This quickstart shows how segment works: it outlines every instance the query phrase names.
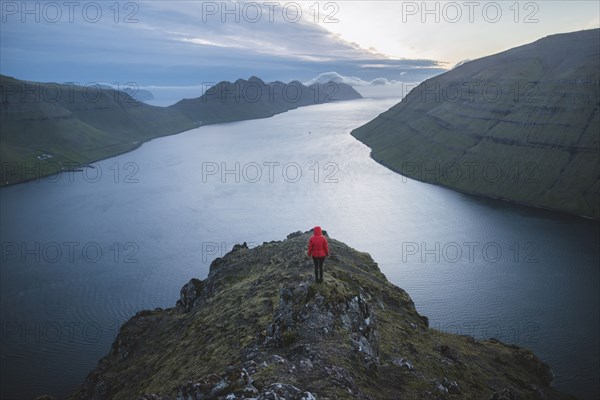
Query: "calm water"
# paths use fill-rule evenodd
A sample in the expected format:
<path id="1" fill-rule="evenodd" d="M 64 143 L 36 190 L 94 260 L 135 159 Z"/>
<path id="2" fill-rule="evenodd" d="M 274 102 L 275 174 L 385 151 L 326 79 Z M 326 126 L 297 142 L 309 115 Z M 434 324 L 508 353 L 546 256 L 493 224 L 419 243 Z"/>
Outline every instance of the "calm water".
<path id="1" fill-rule="evenodd" d="M 141 309 L 174 306 L 181 286 L 192 277 L 206 277 L 210 260 L 228 251 L 235 242 L 263 243 L 320 224 L 334 237 L 362 251 L 369 251 L 390 280 L 408 291 L 420 312 L 430 318 L 430 325 L 442 330 L 517 343 L 533 350 L 555 370 L 557 386 L 586 400 L 599 397 L 599 225 L 594 222 L 462 195 L 442 188 L 405 179 L 370 160 L 368 148 L 351 137 L 348 132 L 394 104 L 393 100 L 362 100 L 346 103 L 307 107 L 267 119 L 204 127 L 146 143 L 136 151 L 94 164 L 97 168 L 0 190 L 2 249 L 1 288 L 2 333 L 1 398 L 24 398 L 44 393 L 63 396 L 71 392 L 108 351 L 120 324 Z"/>

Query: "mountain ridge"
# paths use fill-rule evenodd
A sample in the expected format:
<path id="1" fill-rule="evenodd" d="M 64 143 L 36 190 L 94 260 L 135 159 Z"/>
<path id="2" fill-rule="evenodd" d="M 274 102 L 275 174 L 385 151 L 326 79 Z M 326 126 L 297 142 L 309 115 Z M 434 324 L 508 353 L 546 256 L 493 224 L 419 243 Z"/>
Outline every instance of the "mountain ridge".
<path id="1" fill-rule="evenodd" d="M 125 92 L 95 85 L 91 86 L 23 81 L 8 76 L 0 75 L 1 155 L 2 160 L 0 185 L 4 186 L 29 180 L 38 180 L 53 174 L 78 168 L 87 164 L 133 150 L 146 141 L 158 137 L 178 133 L 196 127 L 194 123 L 176 111 L 149 105 L 135 100 Z"/>
<path id="2" fill-rule="evenodd" d="M 419 181 L 437 184 L 464 192 L 596 219 L 600 218 L 600 165 L 599 161 L 600 121 L 600 29 L 552 35 L 531 43 L 465 63 L 445 73 L 426 80 L 413 90 L 400 102 L 368 123 L 352 131 L 353 136 L 371 148 L 371 158 L 396 172 Z"/>
<path id="3" fill-rule="evenodd" d="M 311 233 L 298 231 L 287 236 L 286 240 L 266 242 L 254 248 L 239 243 L 228 253 L 212 262 L 207 279 L 190 279 L 182 289 L 175 308 L 139 312 L 122 326 L 109 352 L 69 399 L 73 400 L 134 399 L 147 400 L 190 399 L 251 399 L 262 400 L 283 398 L 297 400 L 332 399 L 460 399 L 469 398 L 504 399 L 571 399 L 551 387 L 551 369 L 528 350 L 493 339 L 483 340 L 429 329 L 427 318 L 419 314 L 407 293 L 387 280 L 369 254 L 355 250 L 329 236 L 330 256 L 325 262 L 324 283 L 314 284 L 312 262 L 306 255 L 306 244 Z"/>
<path id="4" fill-rule="evenodd" d="M 189 118 L 202 124 L 208 124 L 268 117 L 303 106 L 339 101 L 352 100 L 362 98 L 360 94 L 350 86 L 342 83 L 329 82 L 325 84 L 314 84 L 307 86 L 298 81 L 293 81 L 288 84 L 278 81 L 267 83 L 253 75 L 249 80 L 239 79 L 234 82 L 222 81 L 208 89 L 202 96 L 192 99 L 184 99 L 169 107 L 178 110 Z"/>
<path id="5" fill-rule="evenodd" d="M 278 101 L 256 103 L 244 102 L 223 102 L 211 96 L 221 87 L 229 88 L 232 83 L 224 81 L 217 85 L 217 89 L 208 89 L 208 95 L 191 100 L 191 106 L 180 110 L 178 106 L 164 107 L 152 106 L 137 100 L 124 91 L 119 91 L 105 85 L 82 86 L 70 83 L 65 84 L 24 81 L 0 74 L 0 186 L 41 179 L 61 172 L 77 170 L 94 162 L 134 150 L 147 141 L 156 138 L 179 133 L 202 125 L 268 117 L 300 106 L 361 97 L 354 89 L 337 84 L 314 86 L 312 90 L 300 84 L 290 86 L 298 89 L 304 95 L 294 102 Z M 207 98 L 206 106 L 211 114 L 200 123 L 194 116 L 195 102 Z M 267 85 L 256 76 L 248 80 L 237 80 L 259 88 Z M 291 85 L 280 83 L 286 89 Z M 314 95 L 311 102 L 308 94 Z"/>

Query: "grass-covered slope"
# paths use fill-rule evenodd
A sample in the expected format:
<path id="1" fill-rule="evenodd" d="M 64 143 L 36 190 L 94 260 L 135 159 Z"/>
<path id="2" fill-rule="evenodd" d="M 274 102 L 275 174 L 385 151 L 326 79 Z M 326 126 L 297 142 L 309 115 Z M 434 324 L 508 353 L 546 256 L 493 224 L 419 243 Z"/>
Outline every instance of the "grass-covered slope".
<path id="1" fill-rule="evenodd" d="M 352 135 L 370 147 L 374 159 L 393 170 L 414 179 L 439 184 L 462 191 L 600 219 L 600 167 L 599 160 L 600 120 L 600 30 L 596 29 L 546 37 L 530 44 L 466 63 L 448 72 L 428 80 L 411 91 L 405 99 L 367 124 L 353 131 Z"/>
<path id="2" fill-rule="evenodd" d="M 193 99 L 185 99 L 169 107 L 181 112 L 193 120 L 203 124 L 207 124 L 269 117 L 276 114 L 303 106 L 338 101 L 358 99 L 363 97 L 349 85 L 331 82 L 306 86 L 296 80 L 288 84 L 281 82 L 266 83 L 256 77 L 252 77 L 248 80 L 239 79 L 235 82 L 223 81 L 208 89 L 201 97 Z"/>
<path id="3" fill-rule="evenodd" d="M 29 82 L 0 75 L 0 154 L 2 166 L 2 185 L 40 178 L 58 171 L 62 168 L 68 169 L 134 149 L 146 140 L 187 130 L 197 125 L 176 110 L 152 106 L 136 101 L 125 93 L 97 86 L 86 87 L 68 84 Z"/>
<path id="4" fill-rule="evenodd" d="M 297 81 L 287 84 L 276 82 L 267 84 L 255 76 L 248 80 L 239 80 L 234 83 L 222 82 L 210 89 L 200 98 L 184 100 L 170 107 L 156 107 L 137 101 L 124 92 L 114 90 L 104 85 L 97 85 L 84 87 L 73 84 L 44 83 L 24 81 L 0 75 L 0 186 L 36 179 L 135 149 L 149 139 L 181 132 L 200 125 L 269 117 L 297 107 L 328 102 L 361 98 L 360 94 L 348 85 L 332 83 L 306 86 Z"/>
<path id="5" fill-rule="evenodd" d="M 305 254 L 310 232 L 296 232 L 285 240 L 266 243 L 253 249 L 237 244 L 229 254 L 212 262 L 208 277 L 203 280 L 193 279 L 181 289 L 181 298 L 174 308 L 140 312 L 122 326 L 110 352 L 72 396 L 71 400 L 132 399 L 285 399 L 289 400 L 332 399 L 568 399 L 549 387 L 552 379 L 550 369 L 527 350 L 491 339 L 482 341 L 429 329 L 427 319 L 419 314 L 407 293 L 389 282 L 369 255 L 330 238 L 331 257 L 325 261 L 324 283 L 314 284 L 312 261 Z"/>

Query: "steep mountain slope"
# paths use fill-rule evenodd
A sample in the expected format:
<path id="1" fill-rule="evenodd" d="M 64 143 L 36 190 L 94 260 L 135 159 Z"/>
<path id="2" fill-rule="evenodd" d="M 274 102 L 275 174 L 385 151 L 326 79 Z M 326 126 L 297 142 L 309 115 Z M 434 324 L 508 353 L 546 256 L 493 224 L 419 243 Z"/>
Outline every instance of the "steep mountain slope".
<path id="1" fill-rule="evenodd" d="M 231 252 L 213 261 L 206 280 L 193 279 L 181 289 L 181 297 L 175 308 L 140 312 L 122 326 L 109 354 L 102 361 L 70 399 L 146 399 L 286 399 L 290 400 L 331 399 L 569 399 L 549 387 L 552 377 L 550 369 L 527 350 L 491 339 L 482 341 L 429 329 L 427 318 L 418 314 L 408 294 L 388 281 L 368 254 L 357 251 L 334 239 L 329 239 L 331 255 L 325 262 L 324 283 L 314 284 L 311 261 L 306 256 L 306 245 L 311 232 L 296 232 L 283 241 L 273 241 L 251 249 L 244 244 L 235 246 Z"/>
<path id="2" fill-rule="evenodd" d="M 298 107 L 335 101 L 359 99 L 361 95 L 349 85 L 331 82 L 306 86 L 297 81 L 293 81 L 288 84 L 281 82 L 266 83 L 256 77 L 252 77 L 248 80 L 239 79 L 234 83 L 225 81 L 219 83 L 206 91 L 201 97 L 193 99 L 185 99 L 169 107 L 181 112 L 193 120 L 206 124 L 269 117 Z"/>
<path id="3" fill-rule="evenodd" d="M 69 84 L 44 83 L 23 81 L 0 75 L 0 154 L 2 162 L 2 185 L 40 178 L 64 169 L 68 169 L 134 149 L 146 140 L 191 129 L 197 125 L 176 110 L 148 105 L 135 100 L 123 92 L 97 86 L 86 87 Z"/>
<path id="4" fill-rule="evenodd" d="M 600 219 L 600 167 L 599 160 L 600 118 L 600 30 L 596 29 L 546 37 L 533 43 L 470 62 L 426 81 L 410 92 L 405 99 L 367 124 L 353 131 L 352 135 L 370 147 L 374 159 L 393 170 L 414 179 L 442 185 L 462 191 Z"/>

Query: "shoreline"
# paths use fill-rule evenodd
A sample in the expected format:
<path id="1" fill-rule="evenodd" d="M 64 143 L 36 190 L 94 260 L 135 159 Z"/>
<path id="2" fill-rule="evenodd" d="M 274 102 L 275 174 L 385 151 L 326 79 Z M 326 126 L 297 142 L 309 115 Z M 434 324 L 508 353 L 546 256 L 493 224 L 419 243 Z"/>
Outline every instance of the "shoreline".
<path id="1" fill-rule="evenodd" d="M 90 164 L 116 157 L 131 152 L 140 148 L 143 144 L 159 138 L 177 135 L 203 126 L 248 121 L 269 118 L 286 112 L 304 107 L 314 106 L 320 104 L 308 104 L 310 105 L 295 107 L 295 108 L 271 115 L 237 120 L 213 122 L 201 123 L 196 123 L 196 126 L 179 131 L 157 136 L 139 141 L 130 148 L 115 153 L 108 156 L 90 160 L 72 167 L 73 168 L 47 174 L 43 174 L 30 179 L 26 179 L 9 183 L 4 183 L 0 182 L 0 189 L 33 182 L 40 181 L 46 178 L 68 172 L 75 171 L 76 168 L 85 168 L 90 166 Z M 491 200 L 499 201 L 513 205 L 535 209 L 539 211 L 554 213 L 565 216 L 581 218 L 586 220 L 600 222 L 600 218 L 595 218 L 591 216 L 572 213 L 564 210 L 544 207 L 535 204 L 519 201 L 504 197 L 491 195 L 478 192 L 455 188 L 438 182 L 432 182 L 418 179 L 404 175 L 398 171 L 372 156 L 372 148 L 355 138 L 354 139 L 368 147 L 370 151 L 369 157 L 380 165 L 401 176 L 423 183 L 437 186 L 477 198 Z M 340 101 L 346 101 L 361 100 L 359 99 Z"/>
<path id="2" fill-rule="evenodd" d="M 202 124 L 198 124 L 197 126 L 187 129 L 154 137 L 138 141 L 131 148 L 117 152 L 108 156 L 90 160 L 73 166 L 72 169 L 67 169 L 56 172 L 45 174 L 28 179 L 7 183 L 0 182 L 0 189 L 14 186 L 26 183 L 36 182 L 52 176 L 54 176 L 68 172 L 75 172 L 76 169 L 89 167 L 93 163 L 105 160 L 125 154 L 133 151 L 139 149 L 142 145 L 155 139 L 171 136 L 183 133 L 203 126 Z"/>
<path id="3" fill-rule="evenodd" d="M 176 132 L 165 134 L 138 141 L 132 147 L 122 151 L 117 152 L 108 156 L 95 159 L 91 159 L 79 164 L 74 165 L 71 169 L 67 169 L 38 176 L 29 179 L 25 179 L 13 182 L 7 183 L 0 181 L 0 189 L 33 182 L 40 181 L 46 178 L 64 173 L 73 171 L 78 168 L 84 168 L 94 163 L 116 157 L 131 152 L 140 148 L 143 144 L 159 138 L 177 135 L 203 126 L 241 122 L 268 118 L 301 108 L 319 105 L 341 102 L 360 100 L 365 98 L 359 98 L 361 99 L 340 100 L 300 106 L 267 116 L 261 116 L 250 118 L 234 120 L 220 121 L 201 123 L 195 122 L 196 126 Z"/>
<path id="4" fill-rule="evenodd" d="M 564 210 L 544 207 L 534 204 L 519 201 L 499 196 L 490 195 L 482 193 L 460 189 L 448 186 L 438 182 L 433 182 L 417 179 L 416 178 L 404 175 L 398 171 L 391 167 L 376 159 L 370 154 L 371 159 L 394 173 L 406 178 L 419 182 L 433 185 L 467 195 L 482 199 L 499 201 L 505 203 L 515 206 L 524 207 L 540 211 L 558 214 L 562 216 L 574 217 L 584 219 L 590 221 L 600 222 L 600 218 L 595 218 L 591 216 L 572 213 Z M 372 154 L 372 149 L 365 144 L 369 148 Z M 355 138 L 358 142 L 364 143 Z"/>

